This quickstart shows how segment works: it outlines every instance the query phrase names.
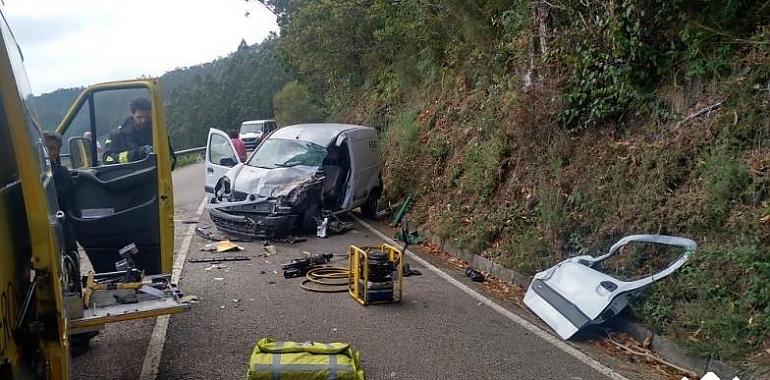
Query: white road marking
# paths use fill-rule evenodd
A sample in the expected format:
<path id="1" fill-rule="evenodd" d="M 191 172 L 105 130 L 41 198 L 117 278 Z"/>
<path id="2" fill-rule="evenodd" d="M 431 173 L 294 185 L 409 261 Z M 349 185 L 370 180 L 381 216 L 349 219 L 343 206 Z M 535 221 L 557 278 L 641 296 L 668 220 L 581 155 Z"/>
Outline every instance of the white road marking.
<path id="1" fill-rule="evenodd" d="M 430 270 L 464 292 L 530 332 L 543 339 L 557 348 L 572 356 L 584 364 L 612 379 L 617 380 L 628 380 L 627 378 L 610 368 L 554 336 L 495 302 L 472 289 L 415 254 L 407 249 L 406 254 L 409 258 L 417 262 Z M 357 222 L 388 243 L 397 247 L 401 245 L 378 230 L 354 215 L 350 214 Z"/>
<path id="2" fill-rule="evenodd" d="M 165 342 L 170 316 L 164 315 L 156 318 L 150 341 L 145 355 L 139 380 L 154 380 L 156 379 Z M 182 270 L 188 254 L 193 236 L 195 232 L 196 224 L 190 224 L 184 238 L 179 251 L 176 255 L 171 278 L 171 283 L 178 283 L 180 279 Z M 204 210 L 206 198 L 204 197 L 196 211 L 196 216 L 200 217 Z"/>

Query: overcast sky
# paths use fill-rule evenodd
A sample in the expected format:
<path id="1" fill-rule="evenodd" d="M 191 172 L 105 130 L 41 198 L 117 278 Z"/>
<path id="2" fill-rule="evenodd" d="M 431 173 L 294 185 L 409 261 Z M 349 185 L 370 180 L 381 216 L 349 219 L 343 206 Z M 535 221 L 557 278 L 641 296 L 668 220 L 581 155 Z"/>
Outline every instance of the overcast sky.
<path id="1" fill-rule="evenodd" d="M 4 13 L 25 56 L 25 65 L 33 93 L 38 94 L 52 91 L 58 88 L 82 86 L 111 80 L 132 79 L 142 75 L 158 76 L 172 69 L 210 61 L 235 50 L 242 38 L 250 44 L 262 41 L 270 32 L 278 30 L 274 16 L 255 1 L 235 0 L 4 0 Z"/>

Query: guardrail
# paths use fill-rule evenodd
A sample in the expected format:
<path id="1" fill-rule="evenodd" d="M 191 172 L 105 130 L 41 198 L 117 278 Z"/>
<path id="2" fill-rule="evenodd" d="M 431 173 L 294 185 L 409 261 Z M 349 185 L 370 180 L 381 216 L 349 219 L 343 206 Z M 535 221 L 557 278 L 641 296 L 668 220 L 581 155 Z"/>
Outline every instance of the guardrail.
<path id="1" fill-rule="evenodd" d="M 205 146 L 203 147 L 199 147 L 181 150 L 179 151 L 175 151 L 174 154 L 178 156 L 196 153 L 201 153 L 205 152 L 206 148 Z"/>

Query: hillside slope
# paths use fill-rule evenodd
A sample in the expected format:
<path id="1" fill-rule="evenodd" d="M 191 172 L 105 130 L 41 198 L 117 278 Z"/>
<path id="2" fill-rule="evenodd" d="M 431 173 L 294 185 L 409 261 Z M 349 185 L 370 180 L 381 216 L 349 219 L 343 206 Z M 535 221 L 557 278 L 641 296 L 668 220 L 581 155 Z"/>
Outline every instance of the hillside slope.
<path id="1" fill-rule="evenodd" d="M 690 263 L 675 275 L 650 288 L 632 307 L 632 316 L 702 355 L 729 360 L 767 363 L 770 344 L 770 264 L 768 190 L 770 183 L 770 5 L 762 1 L 562 1 L 544 2 L 487 0 L 475 2 L 452 0 L 400 2 L 379 0 L 362 2 L 266 0 L 281 24 L 281 52 L 333 119 L 373 125 L 380 130 L 386 161 L 384 174 L 388 199 L 399 200 L 411 193 L 417 199 L 411 218 L 440 236 L 453 239 L 457 245 L 530 275 L 568 256 L 605 250 L 619 237 L 635 233 L 661 233 L 695 238 L 700 247 Z M 610 269 L 619 275 L 636 276 L 664 265 L 660 251 L 646 251 L 615 263 Z"/>

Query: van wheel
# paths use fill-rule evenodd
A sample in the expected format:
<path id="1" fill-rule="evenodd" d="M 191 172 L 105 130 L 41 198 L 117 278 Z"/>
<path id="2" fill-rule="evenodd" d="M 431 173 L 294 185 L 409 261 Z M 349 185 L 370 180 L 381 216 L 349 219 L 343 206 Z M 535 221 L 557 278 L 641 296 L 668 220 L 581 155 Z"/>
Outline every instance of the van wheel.
<path id="1" fill-rule="evenodd" d="M 378 203 L 379 193 L 376 191 L 372 191 L 367 199 L 366 203 L 361 207 L 362 213 L 363 211 L 364 216 L 372 218 L 376 216 L 378 209 Z"/>

